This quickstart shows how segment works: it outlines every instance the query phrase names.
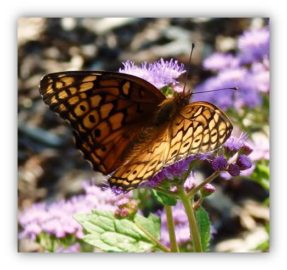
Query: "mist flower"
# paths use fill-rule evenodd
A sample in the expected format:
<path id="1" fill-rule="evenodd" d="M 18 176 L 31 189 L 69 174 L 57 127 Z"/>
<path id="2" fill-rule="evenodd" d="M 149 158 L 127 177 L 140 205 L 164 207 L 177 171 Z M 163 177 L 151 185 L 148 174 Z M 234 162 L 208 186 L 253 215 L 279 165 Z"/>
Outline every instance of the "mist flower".
<path id="1" fill-rule="evenodd" d="M 238 42 L 238 47 L 240 50 L 240 60 L 244 63 L 249 63 L 255 61 L 262 60 L 269 55 L 269 45 L 270 35 L 269 30 L 266 26 L 266 28 L 250 30 L 245 32 L 239 37 Z"/>
<path id="2" fill-rule="evenodd" d="M 184 66 L 183 64 L 179 64 L 177 60 L 173 60 L 165 61 L 163 58 L 158 61 L 153 63 L 149 63 L 143 62 L 140 66 L 136 65 L 131 61 L 127 61 L 123 63 L 124 68 L 119 69 L 119 72 L 128 74 L 136 76 L 141 78 L 149 82 L 155 86 L 160 89 L 161 88 L 168 85 L 175 85 L 179 83 L 176 80 L 179 76 L 185 72 Z"/>
<path id="3" fill-rule="evenodd" d="M 204 68 L 208 70 L 216 71 L 220 71 L 220 70 L 238 67 L 239 63 L 239 59 L 230 54 L 219 53 L 215 53 L 213 54 L 204 60 L 203 65 Z"/>
<path id="4" fill-rule="evenodd" d="M 219 92 L 209 92 L 206 94 L 195 95 L 193 98 L 194 101 L 202 100 L 210 102 L 218 106 L 223 109 L 233 108 L 240 109 L 243 107 L 253 108 L 262 104 L 262 93 L 268 92 L 270 87 L 269 56 L 269 42 L 270 36 L 268 28 L 261 28 L 263 29 L 250 30 L 243 33 L 238 40 L 238 45 L 239 51 L 233 54 L 227 53 L 220 53 L 216 52 L 204 60 L 203 64 L 205 69 L 215 72 L 217 73 L 210 77 L 196 87 L 195 92 L 200 91 L 202 92 L 217 89 L 234 87 L 238 87 L 239 90 L 235 92 L 226 90 Z"/>
<path id="5" fill-rule="evenodd" d="M 83 236 L 82 226 L 72 217 L 75 213 L 88 213 L 93 209 L 115 211 L 118 207 L 117 202 L 125 198 L 129 198 L 130 195 L 126 194 L 122 194 L 121 196 L 116 196 L 110 189 L 103 190 L 99 187 L 85 182 L 83 186 L 84 188 L 85 194 L 72 197 L 67 200 L 61 200 L 51 203 L 35 203 L 30 207 L 19 213 L 19 223 L 22 228 L 19 237 L 22 238 L 28 238 L 34 240 L 41 233 L 45 233 L 60 238 L 73 235 L 80 240 Z"/>
<path id="6" fill-rule="evenodd" d="M 240 167 L 236 164 L 229 164 L 228 169 L 227 168 L 228 173 L 232 176 L 239 176 L 240 174 Z"/>
<path id="7" fill-rule="evenodd" d="M 241 154 L 242 155 L 239 155 L 237 160 L 236 163 L 239 166 L 240 170 L 244 170 L 248 169 L 252 167 L 252 163 L 249 157 L 245 155 Z"/>
<path id="8" fill-rule="evenodd" d="M 218 171 L 223 170 L 227 167 L 227 161 L 225 157 L 221 155 L 221 156 L 216 157 L 214 160 L 212 160 L 211 164 L 214 171 Z"/>

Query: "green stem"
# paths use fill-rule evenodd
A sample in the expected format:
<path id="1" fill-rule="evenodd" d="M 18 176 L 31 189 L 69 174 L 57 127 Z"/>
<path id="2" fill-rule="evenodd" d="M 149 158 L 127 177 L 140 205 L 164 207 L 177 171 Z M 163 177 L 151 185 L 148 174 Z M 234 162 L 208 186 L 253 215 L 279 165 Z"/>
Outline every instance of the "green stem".
<path id="1" fill-rule="evenodd" d="M 205 185 L 209 183 L 217 177 L 221 173 L 217 171 L 213 173 L 208 177 L 201 183 L 195 188 L 191 190 L 188 194 L 186 194 L 188 198 L 190 198 L 194 197 L 195 194 Z"/>
<path id="2" fill-rule="evenodd" d="M 153 235 L 143 228 L 140 224 L 136 223 L 135 223 L 138 228 L 143 232 L 145 233 L 145 234 L 154 244 L 156 246 L 161 250 L 164 252 L 170 252 L 171 250 L 164 245 L 160 243 L 160 241 L 156 239 Z"/>
<path id="3" fill-rule="evenodd" d="M 192 242 L 194 247 L 194 251 L 196 252 L 200 252 L 204 251 L 202 249 L 200 236 L 196 220 L 194 210 L 192 206 L 193 202 L 193 196 L 191 200 L 187 195 L 183 187 L 180 187 L 180 197 L 184 206 L 188 219 L 189 222 L 190 236 Z"/>
<path id="4" fill-rule="evenodd" d="M 167 225 L 169 234 L 171 250 L 171 252 L 179 252 L 179 248 L 176 241 L 175 229 L 173 220 L 172 211 L 172 207 L 168 205 L 165 205 L 164 207 L 165 209 L 167 221 Z"/>

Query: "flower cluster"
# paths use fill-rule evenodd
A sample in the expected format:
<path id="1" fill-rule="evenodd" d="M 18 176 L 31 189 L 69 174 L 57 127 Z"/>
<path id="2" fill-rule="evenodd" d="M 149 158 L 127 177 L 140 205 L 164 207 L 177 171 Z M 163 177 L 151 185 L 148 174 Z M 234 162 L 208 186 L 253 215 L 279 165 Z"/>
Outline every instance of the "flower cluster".
<path id="1" fill-rule="evenodd" d="M 168 85 L 175 85 L 179 83 L 176 80 L 179 76 L 185 72 L 184 66 L 183 64 L 179 64 L 177 60 L 173 60 L 167 61 L 161 59 L 154 63 L 150 64 L 145 62 L 139 66 L 135 65 L 132 61 L 127 61 L 123 63 L 124 67 L 123 69 L 119 69 L 119 72 L 128 74 L 136 76 L 141 78 L 149 82 L 158 88 L 161 88 Z"/>
<path id="2" fill-rule="evenodd" d="M 261 105 L 262 101 L 262 97 L 261 93 L 269 91 L 269 31 L 267 27 L 262 29 L 246 31 L 238 40 L 238 53 L 234 55 L 227 53 L 215 53 L 206 59 L 203 64 L 204 68 L 216 73 L 216 75 L 208 79 L 196 87 L 195 91 L 206 91 L 216 89 L 235 87 L 239 87 L 239 91 L 235 92 L 230 91 L 212 92 L 207 95 L 194 96 L 194 100 L 205 100 L 215 104 L 224 109 L 233 108 L 239 109 L 245 106 L 252 108 Z"/>
<path id="3" fill-rule="evenodd" d="M 85 182 L 84 187 L 85 194 L 72 197 L 70 199 L 57 201 L 50 204 L 46 203 L 37 203 L 32 205 L 32 207 L 26 209 L 19 214 L 19 224 L 21 225 L 22 229 L 20 233 L 20 238 L 27 238 L 35 240 L 37 236 L 43 233 L 59 238 L 63 238 L 67 236 L 73 235 L 80 240 L 83 236 L 82 226 L 72 217 L 75 213 L 89 213 L 92 209 L 117 211 L 118 207 L 122 205 L 121 201 L 125 198 L 129 198 L 128 194 L 117 196 L 109 189 L 103 190 L 99 187 Z"/>

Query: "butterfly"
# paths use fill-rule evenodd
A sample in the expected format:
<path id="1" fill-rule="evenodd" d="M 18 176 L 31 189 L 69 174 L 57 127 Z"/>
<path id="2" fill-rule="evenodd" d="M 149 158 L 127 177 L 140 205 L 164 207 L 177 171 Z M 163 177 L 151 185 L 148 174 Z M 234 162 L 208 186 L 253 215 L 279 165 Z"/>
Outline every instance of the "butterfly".
<path id="1" fill-rule="evenodd" d="M 126 191 L 132 190 L 159 172 L 165 167 L 193 154 L 212 151 L 220 147 L 230 136 L 233 128 L 231 122 L 224 112 L 211 103 L 201 101 L 189 103 L 192 94 L 184 92 L 177 93 L 172 97 L 166 97 L 152 84 L 136 76 L 114 72 L 92 71 L 69 71 L 45 75 L 40 82 L 40 92 L 45 103 L 55 112 L 70 123 L 73 128 L 76 146 L 83 154 L 85 159 L 91 162 L 94 170 L 110 176 L 108 181 L 112 187 L 120 188 Z"/>

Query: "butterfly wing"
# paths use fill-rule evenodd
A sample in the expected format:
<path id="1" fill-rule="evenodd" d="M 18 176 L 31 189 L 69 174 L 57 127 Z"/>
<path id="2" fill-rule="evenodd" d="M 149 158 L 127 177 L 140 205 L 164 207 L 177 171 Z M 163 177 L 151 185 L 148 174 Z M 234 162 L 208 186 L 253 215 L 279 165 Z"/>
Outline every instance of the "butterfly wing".
<path id="1" fill-rule="evenodd" d="M 107 72 L 79 71 L 54 73 L 44 76 L 40 83 L 40 92 L 45 103 L 54 111 L 70 123 L 74 131 L 77 148 L 83 152 L 85 158 L 92 163 L 94 169 L 105 174 L 110 173 L 116 169 L 118 165 L 124 158 L 130 148 L 130 144 L 137 135 L 139 131 L 139 127 L 153 114 L 157 107 L 166 97 L 155 87 L 146 81 L 134 76 L 120 73 Z"/>
<path id="2" fill-rule="evenodd" d="M 170 129 L 171 139 L 169 152 L 165 163 L 169 164 L 193 154 L 202 153 L 213 151 L 218 148 L 230 137 L 233 127 L 231 122 L 224 112 L 214 105 L 207 102 L 194 102 L 182 108 L 179 113 L 171 124 Z"/>
<path id="3" fill-rule="evenodd" d="M 138 151 L 130 158 L 128 162 L 118 169 L 112 176 L 109 181 L 112 186 L 119 186 L 126 190 L 129 190 L 144 182 L 167 166 L 177 161 L 185 158 L 193 154 L 213 151 L 222 145 L 228 138 L 231 134 L 232 130 L 232 125 L 225 113 L 215 106 L 206 102 L 194 102 L 182 108 L 168 126 L 164 129 L 162 133 L 156 130 L 149 131 L 155 134 L 152 139 L 140 146 Z"/>

